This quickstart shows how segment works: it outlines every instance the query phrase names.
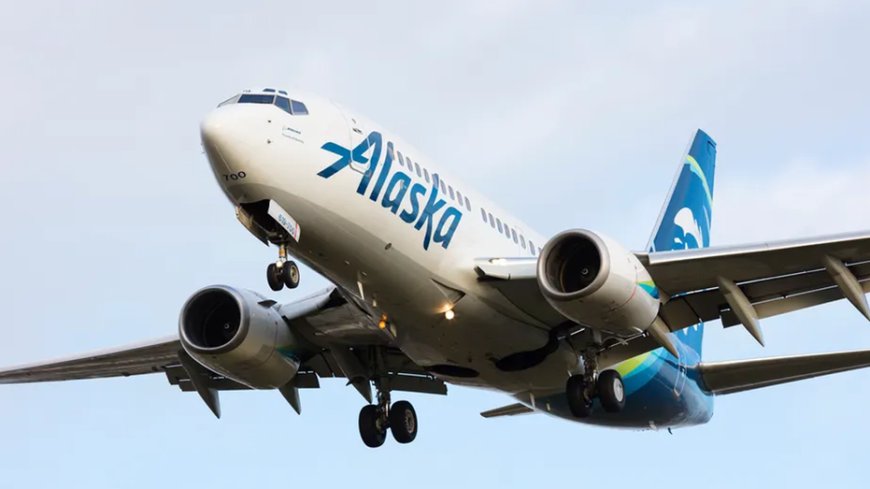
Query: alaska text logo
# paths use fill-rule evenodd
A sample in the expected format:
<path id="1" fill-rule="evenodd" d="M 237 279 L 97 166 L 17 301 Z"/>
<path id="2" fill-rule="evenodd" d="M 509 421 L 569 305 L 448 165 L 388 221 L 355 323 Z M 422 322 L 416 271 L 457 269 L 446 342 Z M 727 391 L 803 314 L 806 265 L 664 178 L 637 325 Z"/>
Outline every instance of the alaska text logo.
<path id="1" fill-rule="evenodd" d="M 352 150 L 331 142 L 324 144 L 321 148 L 340 156 L 333 164 L 320 171 L 318 175 L 327 179 L 354 163 L 364 166 L 365 170 L 361 172 L 361 179 L 357 189 L 358 194 L 369 197 L 372 202 L 380 202 L 381 206 L 387 209 L 406 223 L 411 224 L 418 230 L 426 226 L 422 247 L 427 251 L 432 241 L 447 249 L 462 217 L 462 212 L 439 198 L 437 184 L 427 187 L 420 183 L 412 183 L 411 176 L 401 170 L 391 171 L 395 155 L 393 143 L 389 141 L 386 146 L 386 155 L 381 162 L 382 146 L 382 135 L 378 132 L 373 132 Z M 376 180 L 369 193 L 369 188 L 374 178 Z M 371 149 L 370 157 L 365 155 Z"/>

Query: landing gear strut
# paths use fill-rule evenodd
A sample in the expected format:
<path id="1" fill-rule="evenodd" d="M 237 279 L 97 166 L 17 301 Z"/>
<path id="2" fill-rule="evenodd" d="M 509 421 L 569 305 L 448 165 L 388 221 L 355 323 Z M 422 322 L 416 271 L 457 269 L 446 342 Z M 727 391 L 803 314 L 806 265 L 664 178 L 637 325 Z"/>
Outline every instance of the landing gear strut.
<path id="1" fill-rule="evenodd" d="M 607 412 L 614 413 L 619 412 L 623 409 L 625 401 L 625 390 L 621 376 L 616 370 L 608 370 L 598 373 L 597 368 L 597 359 L 594 352 L 589 351 L 583 354 L 584 374 L 570 376 L 566 384 L 566 395 L 570 411 L 575 417 L 584 418 L 591 414 L 593 399 L 598 398 L 602 408 Z"/>
<path id="2" fill-rule="evenodd" d="M 267 280 L 270 287 L 273 291 L 281 291 L 285 285 L 289 289 L 293 289 L 299 286 L 300 280 L 299 268 L 295 262 L 287 259 L 286 245 L 282 242 L 279 246 L 279 257 L 277 262 L 270 264 L 267 268 Z"/>
<path id="3" fill-rule="evenodd" d="M 380 447 L 386 441 L 386 433 L 388 428 L 397 442 L 405 444 L 411 442 L 416 438 L 418 427 L 416 412 L 409 401 L 398 401 L 390 405 L 390 398 L 389 391 L 378 389 L 378 403 L 364 406 L 361 410 L 359 416 L 359 429 L 361 438 L 366 445 L 372 448 Z"/>

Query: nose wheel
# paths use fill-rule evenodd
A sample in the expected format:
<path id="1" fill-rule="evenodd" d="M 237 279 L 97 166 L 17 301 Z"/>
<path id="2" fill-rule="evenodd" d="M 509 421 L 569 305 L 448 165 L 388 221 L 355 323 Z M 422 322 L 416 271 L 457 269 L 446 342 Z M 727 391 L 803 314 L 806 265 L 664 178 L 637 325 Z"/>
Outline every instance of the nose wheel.
<path id="1" fill-rule="evenodd" d="M 295 289 L 300 284 L 300 274 L 298 266 L 294 261 L 287 259 L 286 247 L 283 243 L 279 247 L 279 260 L 267 266 L 267 281 L 271 289 L 276 292 L 282 290 L 285 286 L 289 289 Z"/>

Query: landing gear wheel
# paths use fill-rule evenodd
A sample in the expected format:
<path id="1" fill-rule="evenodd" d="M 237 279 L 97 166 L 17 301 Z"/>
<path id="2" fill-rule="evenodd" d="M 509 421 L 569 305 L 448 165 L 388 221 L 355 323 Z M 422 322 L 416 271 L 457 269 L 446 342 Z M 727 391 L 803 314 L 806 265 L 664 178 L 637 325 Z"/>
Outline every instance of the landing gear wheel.
<path id="1" fill-rule="evenodd" d="M 277 264 L 273 263 L 267 267 L 267 280 L 270 288 L 274 291 L 279 291 L 283 289 L 284 283 L 282 277 L 281 269 L 278 268 Z"/>
<path id="2" fill-rule="evenodd" d="M 623 409 L 625 402 L 625 391 L 623 382 L 619 373 L 614 370 L 605 370 L 599 374 L 597 382 L 597 389 L 600 402 L 605 411 L 613 413 L 619 412 Z"/>
<path id="3" fill-rule="evenodd" d="M 369 405 L 363 407 L 360 412 L 359 417 L 359 429 L 362 440 L 368 447 L 375 448 L 382 446 L 386 438 L 386 426 L 381 426 L 380 419 L 380 411 L 377 405 Z"/>
<path id="4" fill-rule="evenodd" d="M 389 410 L 389 419 L 390 429 L 394 438 L 397 442 L 405 444 L 411 442 L 416 438 L 418 428 L 417 417 L 414 409 L 410 402 L 406 401 L 396 401 Z"/>
<path id="5" fill-rule="evenodd" d="M 592 407 L 592 403 L 587 394 L 587 383 L 582 375 L 575 375 L 568 378 L 566 385 L 566 396 L 569 408 L 572 415 L 578 418 L 585 418 L 590 415 Z"/>
<path id="6" fill-rule="evenodd" d="M 300 276 L 299 269 L 296 263 L 292 261 L 287 261 L 282 266 L 280 274 L 284 284 L 289 289 L 295 289 L 300 284 Z"/>

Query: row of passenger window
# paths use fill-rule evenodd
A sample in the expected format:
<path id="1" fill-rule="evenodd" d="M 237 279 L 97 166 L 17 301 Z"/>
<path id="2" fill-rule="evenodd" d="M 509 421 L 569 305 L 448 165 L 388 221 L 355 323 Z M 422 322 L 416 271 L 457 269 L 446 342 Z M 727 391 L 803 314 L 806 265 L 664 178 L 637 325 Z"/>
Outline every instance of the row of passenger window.
<path id="1" fill-rule="evenodd" d="M 426 168 L 413 161 L 398 151 L 396 151 L 393 159 L 401 166 L 407 168 L 411 173 L 416 173 L 418 177 L 424 179 L 427 184 L 433 184 L 439 188 L 443 194 L 459 204 L 460 207 L 464 206 L 469 212 L 473 210 L 468 197 L 463 195 L 459 190 L 454 188 L 439 177 L 437 173 L 430 174 Z M 527 241 L 522 233 L 517 233 L 516 229 L 510 227 L 507 223 L 502 223 L 501 219 L 495 217 L 481 207 L 481 214 L 484 221 L 489 223 L 492 227 L 509 239 L 512 239 L 515 243 L 530 251 L 532 256 L 536 256 L 541 252 L 540 248 L 535 247 L 534 243 L 530 240 Z"/>
<path id="2" fill-rule="evenodd" d="M 405 167 L 410 171 L 417 174 L 419 178 L 424 179 L 427 184 L 433 184 L 440 189 L 442 194 L 449 197 L 450 199 L 459 204 L 460 207 L 465 207 L 469 212 L 473 209 L 468 198 L 462 194 L 459 190 L 454 188 L 439 177 L 437 173 L 430 174 L 426 168 L 413 161 L 408 157 L 397 151 L 394 159 L 397 160 L 399 165 Z"/>
<path id="3" fill-rule="evenodd" d="M 483 208 L 481 208 L 481 215 L 484 222 L 490 224 L 493 229 L 497 229 L 498 232 L 522 247 L 529 250 L 533 257 L 541 252 L 541 248 L 536 248 L 534 244 L 531 240 L 527 241 L 522 233 L 517 233 L 516 229 L 509 226 L 506 222 L 504 223 L 498 218 L 493 216 L 492 212 L 488 212 Z"/>

